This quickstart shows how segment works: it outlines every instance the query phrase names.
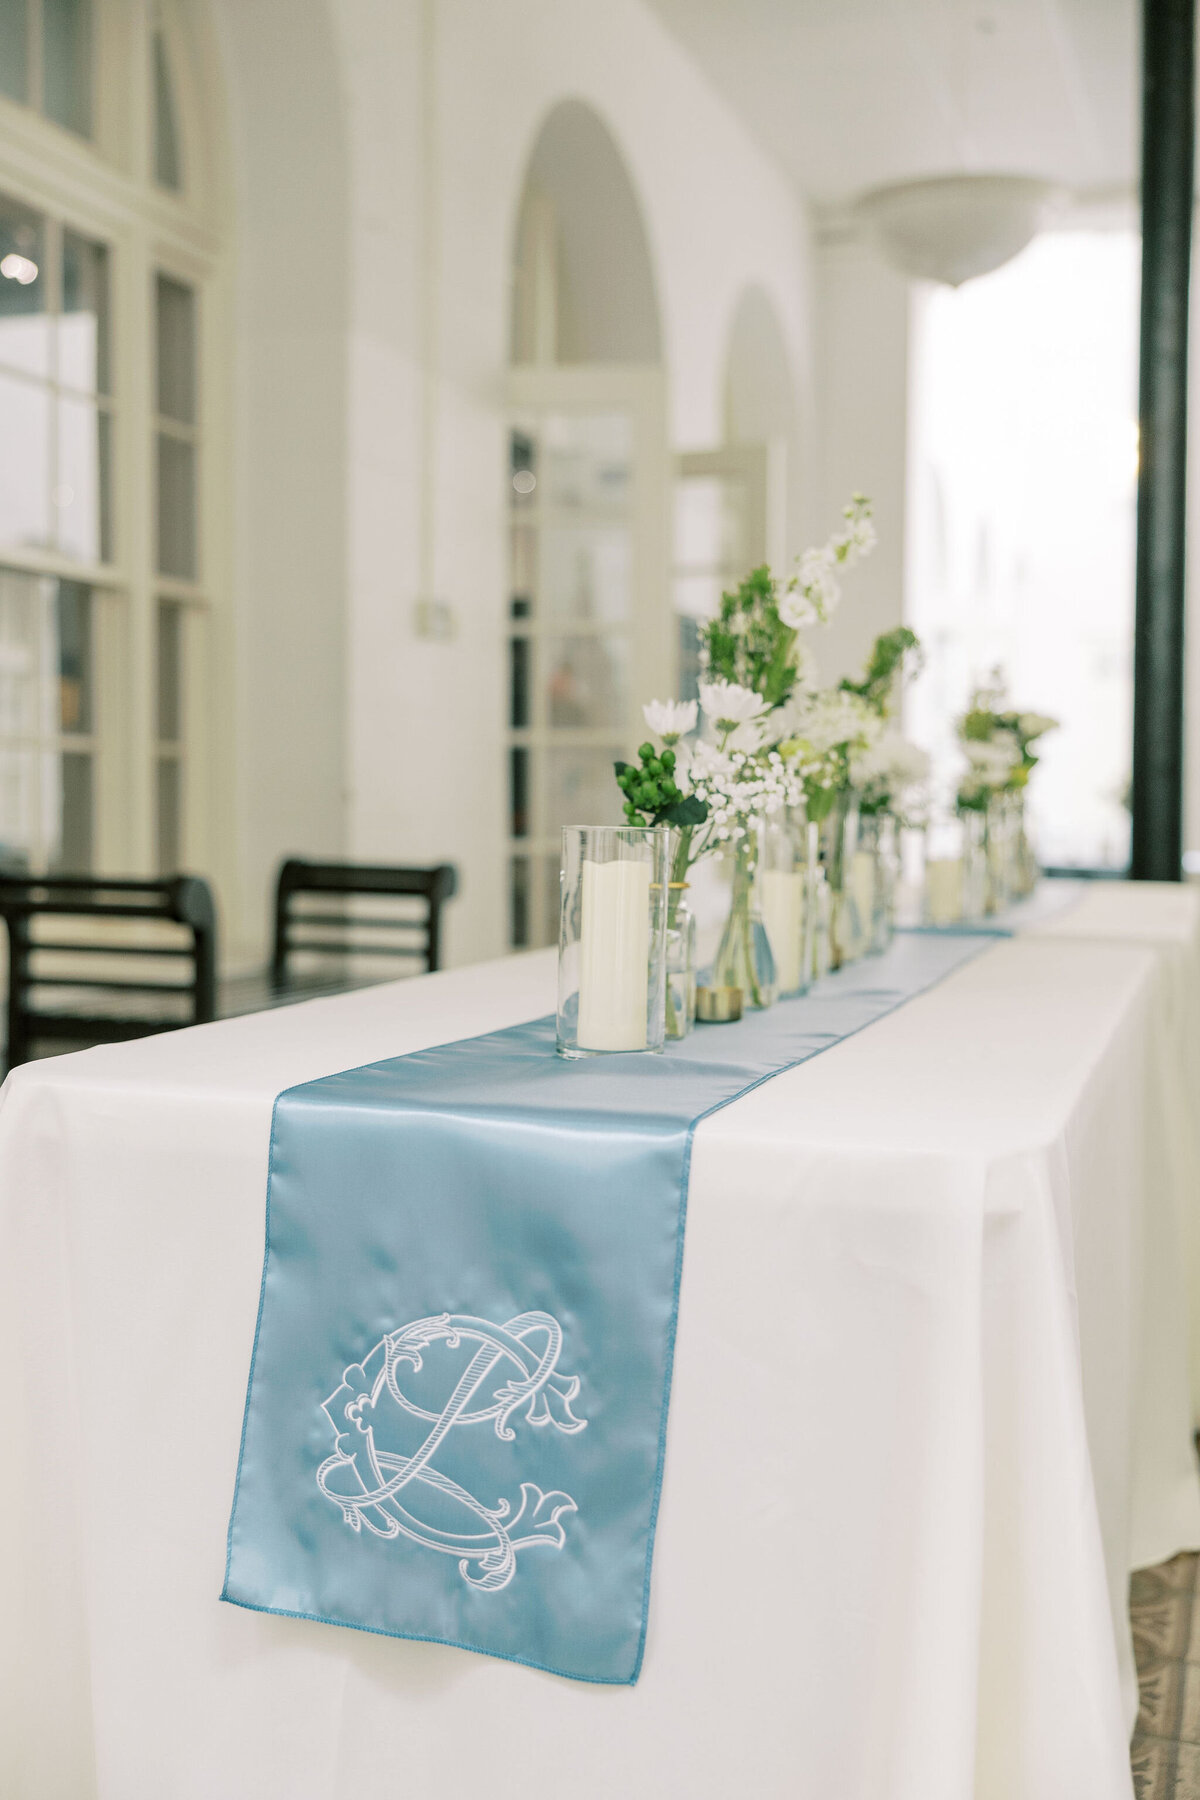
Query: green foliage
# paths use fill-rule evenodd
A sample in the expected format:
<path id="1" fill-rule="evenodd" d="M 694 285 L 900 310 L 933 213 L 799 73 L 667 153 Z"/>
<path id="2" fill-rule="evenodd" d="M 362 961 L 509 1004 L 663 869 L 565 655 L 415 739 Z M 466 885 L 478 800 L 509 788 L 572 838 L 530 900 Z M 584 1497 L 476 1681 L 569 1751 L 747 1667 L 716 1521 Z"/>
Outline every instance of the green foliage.
<path id="1" fill-rule="evenodd" d="M 624 815 L 631 825 L 651 827 L 664 824 L 686 829 L 701 823 L 709 816 L 707 803 L 694 796 L 685 796 L 674 779 L 676 764 L 675 752 L 668 748 L 658 753 L 649 742 L 640 745 L 637 765 L 618 760 L 614 765 L 618 786 L 625 797 Z"/>
<path id="2" fill-rule="evenodd" d="M 902 625 L 876 637 L 862 681 L 856 683 L 844 678 L 840 683 L 841 690 L 859 695 L 885 716 L 890 713 L 895 685 L 907 662 L 911 665 L 920 649 L 918 637 L 907 627 Z"/>
<path id="3" fill-rule="evenodd" d="M 798 634 L 779 617 L 777 585 L 768 566 L 753 569 L 734 591 L 723 593 L 719 613 L 700 630 L 708 679 L 723 679 L 759 693 L 772 709 L 782 703 L 792 691 L 799 666 Z"/>

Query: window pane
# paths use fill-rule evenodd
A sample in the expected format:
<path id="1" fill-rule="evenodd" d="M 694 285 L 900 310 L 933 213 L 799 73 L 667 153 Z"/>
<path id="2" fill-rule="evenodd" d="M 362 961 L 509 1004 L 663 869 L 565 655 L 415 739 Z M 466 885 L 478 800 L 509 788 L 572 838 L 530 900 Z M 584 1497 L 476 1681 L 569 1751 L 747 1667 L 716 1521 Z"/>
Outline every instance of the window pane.
<path id="1" fill-rule="evenodd" d="M 156 31 L 153 41 L 154 134 L 154 159 L 155 177 L 160 185 L 177 191 L 182 186 L 179 140 L 173 92 L 164 36 L 161 31 Z"/>
<path id="2" fill-rule="evenodd" d="M 533 599 L 536 574 L 536 531 L 531 523 L 514 523 L 511 533 L 511 559 L 510 582 L 512 598 L 511 609 L 513 618 L 531 617 L 533 611 Z"/>
<path id="3" fill-rule="evenodd" d="M 532 432 L 523 428 L 516 428 L 511 433 L 510 448 L 511 500 L 515 507 L 526 508 L 534 504 L 537 484 L 536 461 L 536 445 Z"/>
<path id="4" fill-rule="evenodd" d="M 599 727 L 623 724 L 627 708 L 628 640 L 595 636 L 577 636 L 545 640 L 544 649 L 547 689 L 547 714 L 550 725 L 563 728 Z"/>
<path id="5" fill-rule="evenodd" d="M 553 615 L 572 622 L 614 624 L 626 621 L 632 614 L 632 536 L 626 526 L 571 526 L 548 527 L 542 534 L 542 561 L 540 599 L 541 616 Z"/>
<path id="6" fill-rule="evenodd" d="M 88 734 L 93 728 L 92 621 L 90 589 L 78 582 L 60 581 L 57 585 L 57 606 L 60 729 L 65 734 Z"/>
<path id="7" fill-rule="evenodd" d="M 36 213 L 12 200 L 0 195 L 0 364 L 42 375 L 50 373 L 50 326 L 47 314 L 47 294 L 44 221 Z"/>
<path id="8" fill-rule="evenodd" d="M 551 750 L 546 757 L 546 815 L 544 836 L 556 838 L 564 825 L 623 824 L 623 799 L 615 780 L 613 763 L 624 754 L 619 744 L 609 749 Z"/>
<path id="9" fill-rule="evenodd" d="M 181 578 L 193 578 L 196 573 L 195 518 L 195 447 L 190 443 L 159 433 L 157 449 L 158 493 L 158 568 L 160 573 Z"/>
<path id="10" fill-rule="evenodd" d="M 195 304 L 193 290 L 161 274 L 157 278 L 157 406 L 161 416 L 186 424 L 195 423 Z"/>
<path id="11" fill-rule="evenodd" d="M 510 750 L 510 826 L 512 838 L 521 838 L 529 835 L 529 797 L 528 793 L 529 753 L 525 748 L 515 747 Z"/>
<path id="12" fill-rule="evenodd" d="M 510 873 L 510 943 L 515 948 L 526 948 L 529 942 L 529 863 L 527 857 L 512 858 Z"/>
<path id="13" fill-rule="evenodd" d="M 23 103 L 27 98 L 27 0 L 0 0 L 0 92 Z"/>
<path id="14" fill-rule="evenodd" d="M 626 413 L 590 415 L 558 415 L 546 417 L 541 426 L 541 490 L 538 496 L 543 506 L 608 508 L 628 503 L 632 469 L 632 421 Z"/>
<path id="15" fill-rule="evenodd" d="M 171 874 L 178 871 L 181 861 L 181 767 L 176 758 L 160 758 L 157 763 L 156 784 L 157 819 L 157 859 L 160 874 Z"/>
<path id="16" fill-rule="evenodd" d="M 44 609 L 41 578 L 0 569 L 0 740 L 35 737 L 39 727 L 38 688 L 40 659 L 39 645 Z"/>
<path id="17" fill-rule="evenodd" d="M 46 548 L 51 540 L 50 517 L 50 392 L 23 379 L 0 374 L 0 546 Z"/>
<path id="18" fill-rule="evenodd" d="M 91 132 L 91 8 L 88 0 L 42 0 L 44 81 L 44 109 L 47 116 L 62 125 L 85 136 Z"/>
<path id="19" fill-rule="evenodd" d="M 110 423 L 108 415 L 89 402 L 63 396 L 58 404 L 58 470 L 53 496 L 59 547 L 68 554 L 86 560 L 108 560 L 111 555 L 108 526 L 110 509 L 108 504 Z"/>
<path id="20" fill-rule="evenodd" d="M 59 324 L 58 373 L 61 384 L 91 392 L 110 393 L 108 251 L 106 245 L 88 240 L 69 230 L 63 230 L 63 291 L 62 314 Z"/>
<path id="21" fill-rule="evenodd" d="M 92 757 L 86 752 L 66 752 L 58 759 L 57 828 L 48 834 L 47 859 L 50 870 L 65 873 L 87 873 L 92 866 Z"/>
<path id="22" fill-rule="evenodd" d="M 30 869 L 34 837 L 35 751 L 0 748 L 0 867 L 19 872 Z"/>
<path id="23" fill-rule="evenodd" d="M 182 734 L 182 608 L 176 603 L 160 602 L 158 612 L 157 655 L 157 736 L 162 743 L 178 743 Z"/>

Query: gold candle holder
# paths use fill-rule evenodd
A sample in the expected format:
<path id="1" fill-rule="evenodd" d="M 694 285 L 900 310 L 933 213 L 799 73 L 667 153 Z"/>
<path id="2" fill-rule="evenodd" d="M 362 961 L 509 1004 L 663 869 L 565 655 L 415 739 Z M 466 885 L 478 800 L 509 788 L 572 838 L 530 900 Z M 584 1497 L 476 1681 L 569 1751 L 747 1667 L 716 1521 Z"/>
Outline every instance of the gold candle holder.
<path id="1" fill-rule="evenodd" d="M 715 1023 L 720 1022 L 735 1022 L 743 1016 L 743 989 L 735 986 L 706 987 L 699 985 L 696 990 L 696 1017 L 698 1021 Z"/>

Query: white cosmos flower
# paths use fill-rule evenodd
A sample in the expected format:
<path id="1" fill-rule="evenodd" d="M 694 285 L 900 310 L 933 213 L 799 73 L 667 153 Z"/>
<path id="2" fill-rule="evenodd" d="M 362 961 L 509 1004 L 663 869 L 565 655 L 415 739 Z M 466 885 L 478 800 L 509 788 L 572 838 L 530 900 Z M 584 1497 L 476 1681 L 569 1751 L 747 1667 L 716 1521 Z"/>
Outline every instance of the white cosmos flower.
<path id="1" fill-rule="evenodd" d="M 675 701 L 652 701 L 643 707 L 643 715 L 648 728 L 663 739 L 667 745 L 674 745 L 680 737 L 693 730 L 697 722 L 697 703 L 694 699 L 685 702 Z"/>
<path id="2" fill-rule="evenodd" d="M 769 708 L 762 696 L 750 689 L 722 680 L 700 684 L 700 705 L 706 716 L 720 732 L 727 733 L 739 726 L 760 717 Z"/>

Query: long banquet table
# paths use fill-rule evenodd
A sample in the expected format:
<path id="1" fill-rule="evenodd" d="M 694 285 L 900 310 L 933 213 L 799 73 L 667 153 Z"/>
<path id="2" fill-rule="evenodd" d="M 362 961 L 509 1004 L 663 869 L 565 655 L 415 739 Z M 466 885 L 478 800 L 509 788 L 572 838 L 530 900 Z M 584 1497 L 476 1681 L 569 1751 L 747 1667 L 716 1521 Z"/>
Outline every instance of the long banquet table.
<path id="1" fill-rule="evenodd" d="M 0 1106 L 0 1291 L 8 1466 L 0 1490 L 0 1792 L 17 1800 L 347 1800 L 358 1795 L 653 1800 L 808 1800 L 1130 1800 L 1128 1744 L 1136 1693 L 1126 1610 L 1128 1570 L 1200 1544 L 1200 1495 L 1190 1437 L 1182 1224 L 1196 1201 L 1192 1126 L 1200 957 L 1200 905 L 1194 892 L 1121 888 L 1001 942 L 892 1015 L 703 1121 L 694 1144 L 678 1345 L 645 1668 L 636 1688 L 589 1687 L 454 1649 L 383 1639 L 218 1603 L 260 1275 L 271 1102 L 285 1086 L 551 1011 L 555 958 L 542 952 L 26 1066 L 9 1077 Z"/>

